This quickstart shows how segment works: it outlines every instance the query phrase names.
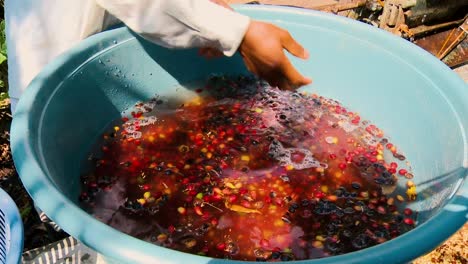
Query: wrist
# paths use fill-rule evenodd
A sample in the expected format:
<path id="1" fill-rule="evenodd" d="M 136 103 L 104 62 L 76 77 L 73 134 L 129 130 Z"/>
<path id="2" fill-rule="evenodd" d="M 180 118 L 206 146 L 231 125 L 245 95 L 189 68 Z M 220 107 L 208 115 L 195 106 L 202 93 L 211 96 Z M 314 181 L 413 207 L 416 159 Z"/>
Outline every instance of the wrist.
<path id="1" fill-rule="evenodd" d="M 248 48 L 249 50 L 250 43 L 252 42 L 252 38 L 254 35 L 255 28 L 257 28 L 259 22 L 254 20 L 251 20 L 248 25 L 244 35 L 238 49 L 239 53 L 240 53 L 243 55 Z"/>

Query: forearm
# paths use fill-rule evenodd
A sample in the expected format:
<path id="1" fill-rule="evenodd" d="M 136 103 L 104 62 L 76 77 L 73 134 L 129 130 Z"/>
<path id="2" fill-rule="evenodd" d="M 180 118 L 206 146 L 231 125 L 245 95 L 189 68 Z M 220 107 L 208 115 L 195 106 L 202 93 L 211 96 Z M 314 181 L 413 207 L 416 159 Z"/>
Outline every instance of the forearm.
<path id="1" fill-rule="evenodd" d="M 100 5 L 122 21 L 130 28 L 147 39 L 160 45 L 172 48 L 213 47 L 223 52 L 226 56 L 230 56 L 234 54 L 239 46 L 248 27 L 250 22 L 249 18 L 243 15 L 239 14 L 213 3 L 208 0 L 96 0 Z"/>

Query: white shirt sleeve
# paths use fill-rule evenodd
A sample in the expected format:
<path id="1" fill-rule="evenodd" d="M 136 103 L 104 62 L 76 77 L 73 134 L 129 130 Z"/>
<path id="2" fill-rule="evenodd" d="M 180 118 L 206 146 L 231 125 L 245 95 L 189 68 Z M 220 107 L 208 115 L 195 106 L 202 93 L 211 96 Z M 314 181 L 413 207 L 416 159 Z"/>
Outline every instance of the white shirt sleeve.
<path id="1" fill-rule="evenodd" d="M 221 51 L 227 56 L 232 56 L 238 48 L 247 30 L 250 21 L 249 17 L 234 12 L 216 4 L 208 0 L 96 0 L 98 4 L 123 22 L 130 28 L 147 39 L 160 45 L 170 48 L 177 48 L 210 47 L 216 48 Z"/>

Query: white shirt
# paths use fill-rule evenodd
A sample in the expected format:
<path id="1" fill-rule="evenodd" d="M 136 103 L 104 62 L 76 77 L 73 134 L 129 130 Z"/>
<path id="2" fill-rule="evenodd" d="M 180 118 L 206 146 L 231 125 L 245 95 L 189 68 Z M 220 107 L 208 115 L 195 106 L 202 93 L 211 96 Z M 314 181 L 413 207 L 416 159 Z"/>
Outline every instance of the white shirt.
<path id="1" fill-rule="evenodd" d="M 17 102 L 29 83 L 40 71 L 43 67 L 57 56 L 70 48 L 86 37 L 104 30 L 111 25 L 122 22 L 134 31 L 157 44 L 170 48 L 209 47 L 217 48 L 227 56 L 233 56 L 241 42 L 249 24 L 249 18 L 243 15 L 231 11 L 207 0 L 5 0 L 5 12 L 9 76 L 9 92 L 13 112 Z"/>

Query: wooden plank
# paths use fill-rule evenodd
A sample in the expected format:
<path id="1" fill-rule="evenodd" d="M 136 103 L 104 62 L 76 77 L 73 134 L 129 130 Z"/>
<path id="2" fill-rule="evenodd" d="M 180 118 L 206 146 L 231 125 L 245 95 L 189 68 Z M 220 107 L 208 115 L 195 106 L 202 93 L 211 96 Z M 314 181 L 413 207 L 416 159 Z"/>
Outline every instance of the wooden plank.
<path id="1" fill-rule="evenodd" d="M 316 8 L 322 6 L 330 5 L 339 3 L 335 0 L 260 0 L 262 1 L 258 1 L 263 4 L 282 5 L 288 5 L 301 7 L 312 8 Z M 227 2 L 231 4 L 241 4 L 253 1 L 251 0 L 228 0 L 225 2 Z M 346 1 L 339 1 L 342 2 L 348 2 Z"/>
<path id="2" fill-rule="evenodd" d="M 365 4 L 367 0 L 305 0 L 261 0 L 257 2 L 260 2 L 261 4 L 274 5 L 284 5 L 301 7 L 305 8 L 318 10 L 330 12 L 337 13 L 341 11 L 352 9 Z M 224 0 L 231 4 L 241 4 L 250 2 L 253 0 Z"/>

